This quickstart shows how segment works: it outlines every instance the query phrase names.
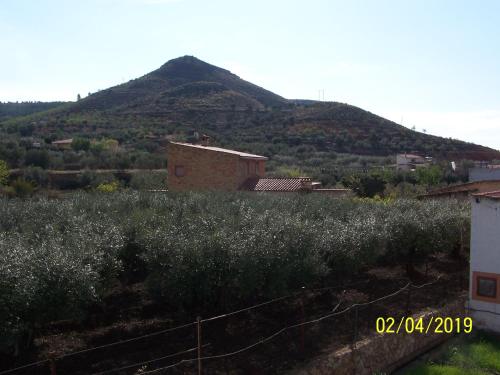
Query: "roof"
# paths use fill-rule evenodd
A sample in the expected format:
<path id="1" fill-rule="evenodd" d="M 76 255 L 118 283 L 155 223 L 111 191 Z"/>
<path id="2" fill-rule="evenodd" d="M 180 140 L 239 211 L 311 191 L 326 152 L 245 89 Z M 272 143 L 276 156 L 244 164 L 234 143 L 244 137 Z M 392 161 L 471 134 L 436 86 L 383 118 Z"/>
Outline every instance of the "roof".
<path id="1" fill-rule="evenodd" d="M 63 139 L 65 140 L 61 140 L 53 141 L 52 144 L 71 144 L 73 141 L 73 139 Z"/>
<path id="2" fill-rule="evenodd" d="M 312 183 L 311 178 L 303 177 L 298 178 L 250 178 L 245 181 L 239 190 L 256 191 L 263 191 L 286 192 L 290 192 L 308 190 L 312 190 Z"/>
<path id="3" fill-rule="evenodd" d="M 474 197 L 483 197 L 493 199 L 500 199 L 500 190 L 496 190 L 498 191 L 485 192 L 481 193 L 473 194 Z"/>
<path id="4" fill-rule="evenodd" d="M 170 142 L 170 143 L 183 146 L 190 147 L 198 149 L 202 149 L 211 151 L 220 152 L 237 155 L 245 159 L 264 160 L 268 160 L 268 158 L 264 156 L 247 153 L 242 152 L 233 150 L 216 147 L 208 146 L 198 145 L 187 143 L 174 142 Z"/>
<path id="5" fill-rule="evenodd" d="M 407 158 L 420 158 L 424 159 L 424 157 L 420 155 L 412 154 L 398 154 L 398 156 L 401 156 Z"/>
<path id="6" fill-rule="evenodd" d="M 453 185 L 431 191 L 422 196 L 435 196 L 448 194 L 461 193 L 466 193 L 481 192 L 481 190 L 490 189 L 495 189 L 500 188 L 500 180 L 485 180 L 481 181 L 475 181 L 461 184 Z"/>

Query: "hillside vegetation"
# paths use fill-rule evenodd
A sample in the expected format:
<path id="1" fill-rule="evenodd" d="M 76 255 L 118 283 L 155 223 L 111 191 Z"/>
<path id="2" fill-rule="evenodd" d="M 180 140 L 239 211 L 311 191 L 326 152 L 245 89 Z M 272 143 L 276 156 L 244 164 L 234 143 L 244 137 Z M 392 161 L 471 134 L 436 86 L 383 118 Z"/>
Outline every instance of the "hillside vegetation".
<path id="1" fill-rule="evenodd" d="M 75 137 L 86 139 L 118 139 L 123 152 L 116 155 L 115 167 L 136 166 L 136 159 L 144 160 L 141 164 L 154 168 L 164 167 L 165 161 L 164 145 L 167 138 L 195 142 L 195 132 L 210 134 L 217 145 L 265 155 L 273 159 L 277 168 L 285 166 L 301 168 L 314 166 L 316 175 L 335 167 L 337 154 L 355 154 L 384 157 L 400 152 L 416 152 L 448 160 L 470 159 L 475 160 L 500 159 L 500 153 L 489 148 L 451 139 L 433 136 L 411 130 L 359 108 L 344 103 L 288 100 L 244 80 L 226 70 L 209 64 L 190 56 L 185 56 L 167 62 L 157 70 L 123 84 L 100 91 L 78 101 L 49 111 L 0 121 L 0 159 L 6 160 L 11 167 L 22 166 L 24 157 L 31 146 L 30 139 L 42 140 L 45 145 L 56 139 Z M 91 153 L 81 150 L 80 154 L 67 156 L 75 164 L 92 157 Z"/>
<path id="2" fill-rule="evenodd" d="M 0 121 L 15 117 L 29 115 L 35 113 L 49 110 L 55 108 L 59 107 L 66 102 L 4 102 L 6 103 L 0 102 Z"/>

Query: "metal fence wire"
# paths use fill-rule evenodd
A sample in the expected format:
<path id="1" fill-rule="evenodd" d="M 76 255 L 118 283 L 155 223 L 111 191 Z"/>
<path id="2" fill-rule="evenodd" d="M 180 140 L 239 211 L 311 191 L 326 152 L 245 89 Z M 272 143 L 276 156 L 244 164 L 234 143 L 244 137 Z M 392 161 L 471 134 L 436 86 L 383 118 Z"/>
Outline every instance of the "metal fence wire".
<path id="1" fill-rule="evenodd" d="M 140 374 L 166 373 L 167 370 L 189 365 L 191 370 L 199 375 L 203 373 L 204 363 L 215 360 L 224 360 L 258 348 L 275 339 L 288 333 L 287 340 L 291 338 L 298 352 L 304 352 L 308 341 L 308 328 L 319 325 L 326 324 L 335 331 L 346 333 L 345 338 L 354 349 L 363 329 L 364 330 L 373 323 L 372 317 L 387 311 L 387 307 L 381 304 L 391 301 L 394 306 L 399 306 L 399 310 L 408 315 L 411 314 L 413 295 L 416 291 L 429 287 L 437 287 L 441 282 L 444 291 L 449 288 L 449 284 L 438 278 L 433 281 L 418 285 L 408 282 L 403 286 L 386 295 L 363 302 L 351 303 L 343 307 L 346 303 L 342 290 L 361 284 L 360 283 L 307 290 L 303 289 L 295 293 L 227 313 L 203 319 L 199 317 L 195 321 L 143 335 L 57 356 L 53 356 L 45 359 L 2 371 L 0 375 L 9 374 L 23 371 L 31 368 L 30 372 L 36 368 L 37 373 L 56 375 L 58 370 L 57 366 L 59 362 L 80 355 L 144 340 L 164 334 L 176 334 L 180 329 L 192 330 L 195 341 L 191 347 L 151 359 L 147 359 L 102 371 L 93 373 L 93 375 L 103 375 L 116 373 L 125 374 L 134 374 L 141 368 Z M 298 302 L 298 313 L 294 315 L 295 323 L 287 324 L 280 328 L 260 337 L 247 345 L 240 347 L 233 347 L 229 349 L 224 344 L 224 352 L 216 354 L 212 349 L 214 344 L 205 333 L 207 326 L 224 320 L 235 319 L 242 313 L 248 313 L 271 305 L 282 304 L 287 300 L 292 300 Z M 315 312 L 310 316 L 306 316 L 306 308 L 310 307 L 308 299 L 308 295 L 334 290 L 340 290 L 336 303 L 330 310 L 319 313 Z M 188 358 L 178 359 L 172 363 L 158 366 L 158 363 L 188 355 Z M 224 335 L 217 326 L 211 335 Z M 283 321 L 286 323 L 288 314 L 283 314 Z M 144 366 L 150 366 L 156 364 L 156 368 L 149 369 Z"/>

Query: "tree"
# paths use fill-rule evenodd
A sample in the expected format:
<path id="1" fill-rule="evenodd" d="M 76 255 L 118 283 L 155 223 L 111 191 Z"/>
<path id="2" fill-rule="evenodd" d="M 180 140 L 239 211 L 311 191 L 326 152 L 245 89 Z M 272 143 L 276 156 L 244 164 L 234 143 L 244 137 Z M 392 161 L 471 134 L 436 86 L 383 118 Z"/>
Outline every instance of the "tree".
<path id="1" fill-rule="evenodd" d="M 49 165 L 50 160 L 48 152 L 45 150 L 30 150 L 26 153 L 25 160 L 25 165 L 28 166 L 37 166 L 46 169 Z"/>
<path id="2" fill-rule="evenodd" d="M 342 180 L 343 185 L 353 190 L 358 196 L 365 197 L 373 197 L 378 194 L 382 194 L 385 189 L 386 181 L 379 175 L 375 173 L 370 174 L 355 174 L 348 176 L 344 177 Z"/>
<path id="3" fill-rule="evenodd" d="M 77 101 L 80 101 L 81 100 L 81 96 L 78 92 L 77 97 Z"/>
<path id="4" fill-rule="evenodd" d="M 9 170 L 6 162 L 2 160 L 0 160 L 0 186 L 5 185 L 7 182 L 9 174 Z"/>
<path id="5" fill-rule="evenodd" d="M 90 147 L 90 142 L 88 139 L 80 138 L 74 138 L 71 144 L 72 149 L 76 151 L 88 151 Z"/>
<path id="6" fill-rule="evenodd" d="M 431 165 L 433 166 L 417 168 L 416 172 L 417 180 L 418 184 L 429 186 L 433 186 L 437 185 L 442 181 L 443 177 L 443 172 L 440 167 L 436 165 Z"/>

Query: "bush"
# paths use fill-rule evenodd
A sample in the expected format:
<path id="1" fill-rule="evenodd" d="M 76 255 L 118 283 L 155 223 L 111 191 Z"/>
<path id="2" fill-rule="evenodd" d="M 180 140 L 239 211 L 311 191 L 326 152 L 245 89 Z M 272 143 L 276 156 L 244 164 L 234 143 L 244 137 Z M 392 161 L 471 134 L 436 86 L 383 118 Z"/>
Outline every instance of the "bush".
<path id="1" fill-rule="evenodd" d="M 137 190 L 150 189 L 166 189 L 167 185 L 167 171 L 163 172 L 141 172 L 133 173 L 129 185 L 130 187 Z"/>
<path id="2" fill-rule="evenodd" d="M 76 151 L 88 151 L 90 148 L 90 142 L 88 139 L 80 138 L 74 138 L 71 144 L 72 149 Z"/>
<path id="3" fill-rule="evenodd" d="M 6 188 L 4 190 L 9 197 L 17 197 L 24 198 L 32 195 L 34 191 L 34 185 L 30 182 L 25 180 L 24 178 L 19 177 L 14 181 Z"/>
<path id="4" fill-rule="evenodd" d="M 102 183 L 97 186 L 96 190 L 100 192 L 107 193 L 111 193 L 117 191 L 119 187 L 119 183 L 116 181 L 111 181 L 113 182 L 106 183 Z"/>
<path id="5" fill-rule="evenodd" d="M 27 166 L 31 166 L 40 167 L 44 169 L 48 168 L 50 162 L 50 158 L 48 152 L 45 150 L 28 150 L 25 156 L 25 165 Z"/>
<path id="6" fill-rule="evenodd" d="M 49 177 L 47 171 L 39 167 L 28 167 L 23 171 L 23 175 L 25 179 L 25 180 L 33 184 L 34 186 L 39 187 L 47 187 L 49 183 Z"/>
<path id="7" fill-rule="evenodd" d="M 9 175 L 9 170 L 6 162 L 2 160 L 0 160 L 0 186 L 4 185 L 7 183 Z"/>

